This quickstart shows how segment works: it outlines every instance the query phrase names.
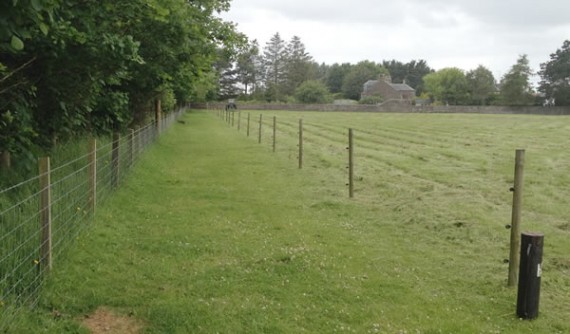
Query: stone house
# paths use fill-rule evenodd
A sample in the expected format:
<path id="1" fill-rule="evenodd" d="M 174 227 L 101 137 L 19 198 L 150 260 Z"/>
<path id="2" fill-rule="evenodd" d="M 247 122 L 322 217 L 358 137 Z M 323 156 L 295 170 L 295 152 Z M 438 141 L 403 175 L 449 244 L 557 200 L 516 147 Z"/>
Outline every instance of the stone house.
<path id="1" fill-rule="evenodd" d="M 390 100 L 402 100 L 411 102 L 415 96 L 415 90 L 404 82 L 405 83 L 400 84 L 396 84 L 392 83 L 390 75 L 382 76 L 377 80 L 370 80 L 364 83 L 363 90 L 360 97 L 373 96 L 381 96 L 385 101 Z"/>

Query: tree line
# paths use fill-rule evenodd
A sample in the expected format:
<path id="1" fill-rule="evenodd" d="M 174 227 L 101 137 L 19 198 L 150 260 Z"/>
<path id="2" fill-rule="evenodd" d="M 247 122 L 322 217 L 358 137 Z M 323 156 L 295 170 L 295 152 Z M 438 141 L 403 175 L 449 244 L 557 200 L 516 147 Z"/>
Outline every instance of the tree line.
<path id="1" fill-rule="evenodd" d="M 531 83 L 532 72 L 527 55 L 521 55 L 516 62 L 502 78 L 497 79 L 487 67 L 480 65 L 475 69 L 467 71 L 453 67 L 444 68 L 436 71 L 431 68 L 425 60 L 413 60 L 406 63 L 396 60 L 385 60 L 380 63 L 364 60 L 355 64 L 346 63 L 329 65 L 316 62 L 305 49 L 300 37 L 295 36 L 287 43 L 277 31 L 261 49 L 257 40 L 253 40 L 239 50 L 234 59 L 226 58 L 218 63 L 219 87 L 217 98 L 221 100 L 236 97 L 246 100 L 315 103 L 325 103 L 337 99 L 360 100 L 361 103 L 376 103 L 382 100 L 381 95 L 376 99 L 360 99 L 364 83 L 369 80 L 374 80 L 389 74 L 393 83 L 406 83 L 415 90 L 417 97 L 432 103 L 459 105 L 527 105 L 540 104 L 546 99 L 554 98 L 557 105 L 570 105 L 570 41 L 565 41 L 560 49 L 550 55 L 550 60 L 542 64 L 539 73 L 541 80 L 536 92 Z"/>
<path id="2" fill-rule="evenodd" d="M 414 87 L 419 95 L 423 90 L 422 77 L 434 71 L 422 60 L 413 60 L 407 63 L 402 63 L 395 60 L 378 63 L 366 60 L 360 62 L 356 64 L 344 63 L 337 63 L 330 65 L 316 62 L 307 51 L 300 37 L 294 36 L 288 41 L 284 40 L 277 31 L 265 45 L 262 49 L 257 40 L 250 41 L 232 57 L 222 57 L 217 64 L 219 79 L 218 95 L 214 97 L 221 100 L 238 97 L 247 100 L 255 100 L 273 102 L 290 102 L 297 101 L 311 103 L 319 103 L 332 102 L 332 99 L 347 99 L 358 100 L 362 91 L 362 86 L 366 81 L 378 78 L 380 75 L 391 74 L 395 83 L 405 81 Z"/>
<path id="3" fill-rule="evenodd" d="M 229 54 L 246 42 L 246 37 L 236 31 L 234 25 L 220 19 L 216 13 L 228 10 L 230 0 L 96 0 L 8 0 L 0 2 L 0 150 L 4 164 L 8 166 L 10 154 L 32 156 L 33 152 L 49 150 L 57 143 L 88 134 L 107 134 L 146 121 L 155 100 L 160 99 L 165 112 L 191 100 L 205 99 L 211 90 L 216 90 L 218 78 L 214 67 L 220 48 Z"/>

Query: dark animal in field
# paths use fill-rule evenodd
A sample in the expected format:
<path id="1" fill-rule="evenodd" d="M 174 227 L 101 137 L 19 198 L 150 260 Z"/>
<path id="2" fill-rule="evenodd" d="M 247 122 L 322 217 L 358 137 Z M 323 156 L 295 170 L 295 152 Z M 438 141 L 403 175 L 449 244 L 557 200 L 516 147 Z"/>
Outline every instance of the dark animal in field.
<path id="1" fill-rule="evenodd" d="M 235 103 L 231 102 L 227 104 L 225 108 L 226 111 L 231 110 L 237 110 L 237 105 Z"/>

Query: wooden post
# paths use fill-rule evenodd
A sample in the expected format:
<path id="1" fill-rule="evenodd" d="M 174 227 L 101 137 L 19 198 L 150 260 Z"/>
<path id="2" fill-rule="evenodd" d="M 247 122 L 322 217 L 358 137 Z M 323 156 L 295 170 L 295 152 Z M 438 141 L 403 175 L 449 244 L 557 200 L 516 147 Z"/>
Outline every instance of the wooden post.
<path id="1" fill-rule="evenodd" d="M 231 125 L 233 128 L 235 121 L 234 123 L 235 119 L 235 111 L 231 111 Z"/>
<path id="2" fill-rule="evenodd" d="M 238 119 L 237 128 L 238 132 L 240 131 L 241 123 L 241 111 L 239 111 L 238 114 Z"/>
<path id="3" fill-rule="evenodd" d="M 348 138 L 349 144 L 348 148 L 347 146 L 348 152 L 348 160 L 349 180 L 348 184 L 349 190 L 349 198 L 353 198 L 354 196 L 354 164 L 353 157 L 354 159 L 353 134 L 353 129 L 349 128 Z"/>
<path id="4" fill-rule="evenodd" d="M 273 119 L 273 138 L 272 151 L 275 152 L 276 150 L 276 116 L 274 116 Z"/>
<path id="5" fill-rule="evenodd" d="M 523 184 L 524 162 L 524 157 L 525 151 L 522 149 L 516 149 L 514 178 L 514 187 L 510 189 L 513 193 L 512 218 L 510 227 L 511 231 L 510 246 L 509 269 L 508 282 L 508 286 L 514 286 L 517 282 L 517 271 L 519 266 L 520 258 L 519 250 L 520 246 L 520 233 L 521 211 Z"/>
<path id="6" fill-rule="evenodd" d="M 0 169 L 10 169 L 11 167 L 11 153 L 7 150 L 3 150 L 5 151 L 0 152 Z"/>
<path id="7" fill-rule="evenodd" d="M 97 190 L 96 192 L 97 178 L 97 144 L 95 138 L 91 138 L 89 142 L 88 164 L 89 164 L 88 170 L 89 176 L 89 208 L 94 215 L 96 206 L 96 198 Z"/>
<path id="8" fill-rule="evenodd" d="M 40 193 L 40 206 L 39 210 L 41 234 L 40 254 L 40 264 L 41 268 L 50 271 L 52 268 L 52 237 L 51 214 L 51 202 L 50 157 L 44 157 L 39 159 L 39 171 Z"/>
<path id="9" fill-rule="evenodd" d="M 142 146 L 141 143 L 141 130 L 140 125 L 137 125 L 135 128 L 135 151 L 134 149 L 135 155 L 135 159 L 137 158 Z"/>
<path id="10" fill-rule="evenodd" d="M 259 123 L 258 141 L 258 143 L 261 143 L 262 137 L 262 114 L 260 114 Z"/>
<path id="11" fill-rule="evenodd" d="M 543 239 L 543 234 L 535 233 L 523 233 L 521 239 L 521 244 L 520 253 L 521 257 L 519 274 L 517 304 L 517 317 L 525 319 L 533 319 L 538 316 L 540 289 L 542 271 Z"/>
<path id="12" fill-rule="evenodd" d="M 156 133 L 159 134 L 160 134 L 161 122 L 161 100 L 157 98 L 155 101 L 155 111 Z"/>
<path id="13" fill-rule="evenodd" d="M 134 156 L 135 142 L 135 138 L 134 129 L 129 129 L 128 145 L 129 155 L 129 167 L 133 167 L 132 166 L 134 163 Z"/>
<path id="14" fill-rule="evenodd" d="M 120 170 L 119 157 L 119 153 L 120 137 L 119 133 L 115 132 L 113 135 L 112 150 L 112 157 L 111 166 L 112 170 L 111 177 L 111 182 L 112 188 L 117 188 L 119 183 L 119 174 Z"/>
<path id="15" fill-rule="evenodd" d="M 247 135 L 249 138 L 250 134 L 250 116 L 251 116 L 249 112 L 248 111 L 247 124 Z"/>
<path id="16" fill-rule="evenodd" d="M 303 123 L 302 119 L 299 119 L 299 138 L 298 149 L 299 147 L 298 156 L 298 168 L 301 169 L 302 169 L 303 165 Z"/>

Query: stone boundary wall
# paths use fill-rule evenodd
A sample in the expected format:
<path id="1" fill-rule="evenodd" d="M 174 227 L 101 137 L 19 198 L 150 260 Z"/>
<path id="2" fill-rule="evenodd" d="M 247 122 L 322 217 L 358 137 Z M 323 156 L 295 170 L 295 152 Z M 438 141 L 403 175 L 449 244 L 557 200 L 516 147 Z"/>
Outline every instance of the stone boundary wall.
<path id="1" fill-rule="evenodd" d="M 570 115 L 570 106 L 549 107 L 535 106 L 417 106 L 402 104 L 368 105 L 345 105 L 323 104 L 241 104 L 237 103 L 238 110 L 274 110 L 297 111 L 313 111 L 336 112 L 376 112 L 409 113 L 459 113 L 482 114 L 518 114 L 541 115 Z M 189 106 L 193 109 L 202 109 L 219 110 L 225 108 L 226 103 L 193 103 Z"/>

